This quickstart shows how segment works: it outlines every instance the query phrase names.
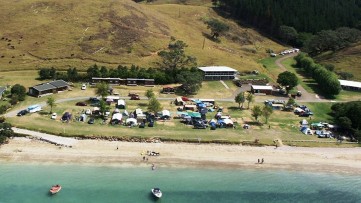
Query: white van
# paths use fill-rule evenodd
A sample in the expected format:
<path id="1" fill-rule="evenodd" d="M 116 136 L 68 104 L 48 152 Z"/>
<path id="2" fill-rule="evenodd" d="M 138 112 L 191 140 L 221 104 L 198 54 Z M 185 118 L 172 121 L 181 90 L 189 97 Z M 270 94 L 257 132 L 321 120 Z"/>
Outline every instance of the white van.
<path id="1" fill-rule="evenodd" d="M 81 90 L 86 90 L 86 84 L 82 84 Z"/>

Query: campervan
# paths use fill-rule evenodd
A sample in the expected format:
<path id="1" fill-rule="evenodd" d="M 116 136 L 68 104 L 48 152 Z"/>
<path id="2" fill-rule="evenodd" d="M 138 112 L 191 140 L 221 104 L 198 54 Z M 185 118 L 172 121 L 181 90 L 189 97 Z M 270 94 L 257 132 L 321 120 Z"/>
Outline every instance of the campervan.
<path id="1" fill-rule="evenodd" d="M 39 105 L 31 105 L 33 106 L 29 106 L 27 109 L 28 112 L 31 113 L 37 112 L 42 110 L 41 106 Z"/>

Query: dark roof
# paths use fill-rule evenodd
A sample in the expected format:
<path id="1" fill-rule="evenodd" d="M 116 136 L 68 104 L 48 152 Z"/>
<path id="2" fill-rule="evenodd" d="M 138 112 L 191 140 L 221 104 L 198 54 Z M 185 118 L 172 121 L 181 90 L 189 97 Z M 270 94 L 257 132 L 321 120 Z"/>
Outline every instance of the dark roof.
<path id="1" fill-rule="evenodd" d="M 63 80 L 58 80 L 54 81 L 48 83 L 58 88 L 63 87 L 69 86 L 70 85 Z"/>
<path id="2" fill-rule="evenodd" d="M 35 85 L 37 86 L 31 87 L 39 91 L 43 91 L 52 89 L 56 89 L 56 88 L 55 86 L 48 83 L 44 83 L 46 84 Z"/>
<path id="3" fill-rule="evenodd" d="M 0 95 L 2 95 L 6 89 L 6 87 L 0 87 Z"/>

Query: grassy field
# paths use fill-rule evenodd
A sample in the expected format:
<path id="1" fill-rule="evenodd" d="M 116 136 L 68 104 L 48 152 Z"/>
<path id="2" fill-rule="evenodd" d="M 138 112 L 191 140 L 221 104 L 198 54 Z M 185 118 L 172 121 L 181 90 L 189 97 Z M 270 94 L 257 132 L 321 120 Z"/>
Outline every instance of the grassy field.
<path id="1" fill-rule="evenodd" d="M 109 1 L 111 0 L 77 1 L 67 0 L 54 2 L 50 1 L 26 0 L 15 3 L 6 0 L 0 7 L 1 26 L 0 37 L 0 70 L 13 70 L 36 69 L 43 67 L 55 67 L 59 69 L 66 69 L 71 66 L 80 69 L 84 69 L 93 64 L 104 65 L 115 68 L 118 64 L 127 65 L 134 64 L 146 67 L 154 66 L 154 62 L 160 60 L 156 53 L 167 48 L 171 36 L 184 41 L 189 45 L 185 52 L 198 58 L 198 64 L 202 66 L 211 65 L 224 65 L 232 67 L 238 70 L 257 70 L 261 68 L 256 61 L 266 56 L 266 49 L 283 50 L 282 46 L 262 36 L 253 29 L 241 27 L 232 21 L 219 16 L 212 10 L 210 1 L 187 1 L 192 5 L 172 4 L 177 1 L 160 1 L 155 4 L 138 4 L 130 0 Z M 221 42 L 219 43 L 208 40 L 205 36 L 210 33 L 202 19 L 207 19 L 213 17 L 220 19 L 230 25 L 230 30 L 226 36 L 221 37 Z M 206 44 L 203 49 L 203 40 Z"/>
<path id="2" fill-rule="evenodd" d="M 315 57 L 316 61 L 323 64 L 332 64 L 336 66 L 335 71 L 341 72 L 339 71 L 349 72 L 353 74 L 355 76 L 351 80 L 361 81 L 361 56 L 360 58 L 361 50 L 361 43 L 357 43 L 350 47 L 341 50 L 337 52 L 327 52 Z"/>
<path id="3" fill-rule="evenodd" d="M 166 139 L 189 140 L 196 140 L 200 138 L 204 141 L 210 141 L 225 140 L 233 142 L 237 142 L 248 141 L 252 142 L 258 138 L 262 144 L 272 145 L 274 139 L 289 140 L 302 140 L 325 141 L 314 136 L 304 135 L 299 132 L 299 123 L 303 118 L 299 117 L 291 112 L 275 111 L 270 118 L 269 124 L 261 124 L 265 122 L 264 118 L 259 118 L 260 124 L 257 123 L 251 115 L 251 111 L 246 109 L 241 111 L 236 103 L 232 102 L 218 102 L 216 105 L 223 106 L 225 115 L 230 115 L 236 123 L 236 129 L 218 129 L 212 132 L 208 129 L 202 130 L 193 129 L 192 126 L 187 126 L 181 123 L 179 119 L 174 119 L 164 122 L 157 122 L 154 128 L 147 128 L 143 129 L 135 128 L 130 128 L 123 126 L 114 126 L 101 124 L 101 119 L 97 119 L 95 125 L 90 125 L 86 123 L 74 121 L 67 123 L 63 123 L 59 120 L 61 115 L 65 112 L 69 112 L 73 114 L 73 118 L 78 117 L 83 110 L 92 107 L 81 107 L 75 106 L 76 101 L 70 101 L 72 102 L 60 103 L 52 110 L 59 115 L 57 120 L 50 120 L 50 108 L 46 106 L 42 112 L 28 115 L 21 117 L 7 118 L 11 123 L 16 126 L 39 131 L 49 132 L 55 134 L 61 134 L 65 136 L 81 136 L 85 135 L 89 136 L 140 137 L 148 138 L 153 137 L 161 137 Z M 309 103 L 308 106 L 315 114 L 310 121 L 315 122 L 321 121 L 326 122 L 332 122 L 330 115 L 330 103 Z M 132 111 L 139 107 L 146 111 L 147 101 L 145 100 L 133 101 L 127 100 L 127 110 Z M 172 116 L 176 116 L 176 106 L 168 101 L 161 101 L 163 108 L 171 110 Z M 32 98 L 22 105 L 28 105 L 32 102 L 38 102 L 43 101 L 47 98 Z M 296 142 L 291 145 L 302 146 L 313 146 L 313 142 Z M 55 95 L 58 97 L 70 97 L 70 95 L 79 90 L 75 90 L 71 92 Z M 241 127 L 246 123 L 251 124 L 251 128 L 246 130 Z M 216 113 L 208 113 L 206 118 L 211 119 Z M 334 144 L 319 143 L 323 146 L 334 146 Z M 264 105 L 257 102 L 257 104 L 251 104 L 251 109 L 253 105 Z M 114 103 L 110 109 L 115 110 Z M 89 94 L 88 89 L 83 94 Z"/>

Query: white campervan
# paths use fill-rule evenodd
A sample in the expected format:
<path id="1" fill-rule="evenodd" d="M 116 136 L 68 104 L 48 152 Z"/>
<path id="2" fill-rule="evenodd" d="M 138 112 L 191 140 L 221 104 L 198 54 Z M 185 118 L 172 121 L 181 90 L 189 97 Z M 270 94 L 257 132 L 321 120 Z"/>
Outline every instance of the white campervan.
<path id="1" fill-rule="evenodd" d="M 29 106 L 27 109 L 28 112 L 31 113 L 37 112 L 42 110 L 41 106 L 39 105 L 31 105 L 33 106 Z"/>

